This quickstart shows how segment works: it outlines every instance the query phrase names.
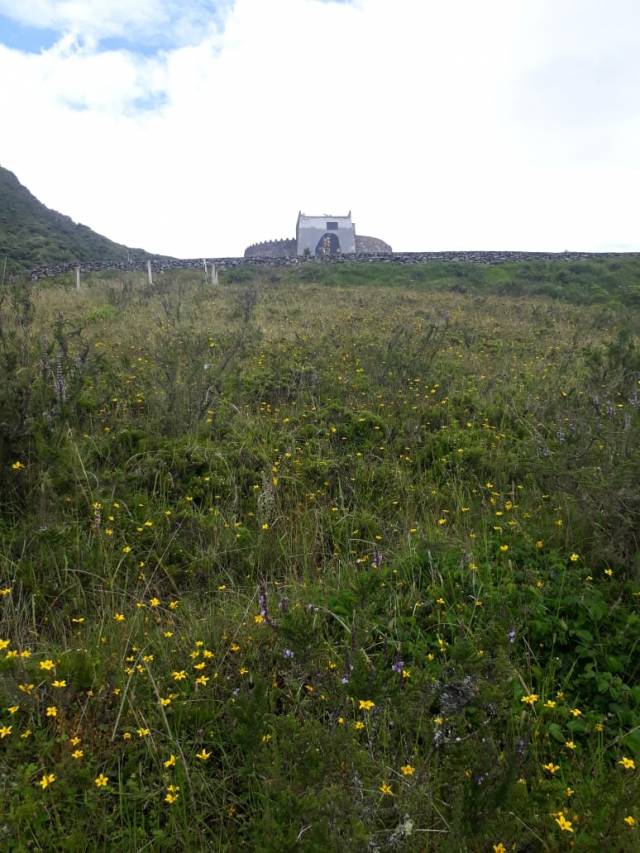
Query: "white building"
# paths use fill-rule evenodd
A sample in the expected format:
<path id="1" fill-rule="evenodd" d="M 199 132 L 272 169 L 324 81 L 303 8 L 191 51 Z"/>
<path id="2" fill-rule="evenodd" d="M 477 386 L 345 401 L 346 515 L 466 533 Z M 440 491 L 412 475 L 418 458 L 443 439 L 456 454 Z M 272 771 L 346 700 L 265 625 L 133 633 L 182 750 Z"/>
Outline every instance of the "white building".
<path id="1" fill-rule="evenodd" d="M 300 212 L 297 219 L 296 232 L 297 255 L 324 256 L 342 254 L 356 254 L 356 244 L 355 225 L 351 220 L 351 210 L 347 216 L 308 216 Z"/>

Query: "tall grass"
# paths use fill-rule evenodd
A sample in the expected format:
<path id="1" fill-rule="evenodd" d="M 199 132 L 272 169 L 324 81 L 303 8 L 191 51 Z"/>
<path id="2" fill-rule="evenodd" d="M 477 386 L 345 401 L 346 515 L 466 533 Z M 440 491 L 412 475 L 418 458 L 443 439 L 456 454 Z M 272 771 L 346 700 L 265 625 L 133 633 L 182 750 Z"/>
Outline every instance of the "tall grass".
<path id="1" fill-rule="evenodd" d="M 313 267 L 299 279 L 290 271 L 228 275 L 217 290 L 187 272 L 162 275 L 153 290 L 139 277 L 94 276 L 78 295 L 69 282 L 3 292 L 0 313 L 0 837 L 6 849 L 240 850 L 602 850 L 638 849 L 640 510 L 638 315 L 619 299 L 556 300 L 540 294 L 536 277 L 520 296 L 499 283 L 516 275 L 510 268 L 470 270 L 455 289 L 438 281 L 434 270 L 373 267 Z M 581 276 L 569 271 L 568 294 Z"/>

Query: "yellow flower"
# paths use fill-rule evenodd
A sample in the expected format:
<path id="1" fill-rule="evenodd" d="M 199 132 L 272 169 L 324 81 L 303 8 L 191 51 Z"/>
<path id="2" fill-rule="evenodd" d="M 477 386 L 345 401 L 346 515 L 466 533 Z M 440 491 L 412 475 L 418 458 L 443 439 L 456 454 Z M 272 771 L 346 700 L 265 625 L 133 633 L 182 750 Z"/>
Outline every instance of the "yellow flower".
<path id="1" fill-rule="evenodd" d="M 178 608 L 179 604 L 180 603 L 176 600 L 169 602 L 169 609 L 174 610 L 176 610 Z"/>
<path id="2" fill-rule="evenodd" d="M 57 688 L 64 688 L 68 685 L 67 684 L 66 680 L 54 680 L 52 683 L 52 687 Z"/>
<path id="3" fill-rule="evenodd" d="M 570 560 L 571 562 L 575 562 L 579 561 L 580 557 L 577 553 L 572 553 L 570 556 Z"/>
<path id="4" fill-rule="evenodd" d="M 559 765 L 556 765 L 551 762 L 547 763 L 549 764 L 542 765 L 543 769 L 547 770 L 551 775 L 553 775 L 560 769 Z"/>
<path id="5" fill-rule="evenodd" d="M 521 702 L 525 704 L 532 705 L 539 700 L 539 694 L 532 693 L 521 697 Z"/>
<path id="6" fill-rule="evenodd" d="M 122 622 L 126 620 L 124 614 L 120 613 L 116 613 L 114 616 L 114 620 L 118 622 Z"/>
<path id="7" fill-rule="evenodd" d="M 262 614 L 258 614 L 254 616 L 254 620 L 255 624 L 261 624 L 265 622 L 265 618 Z"/>
<path id="8" fill-rule="evenodd" d="M 32 730 L 28 728 L 19 736 L 24 739 L 25 739 L 30 737 L 32 733 L 31 731 Z"/>
<path id="9" fill-rule="evenodd" d="M 196 678 L 195 683 L 196 685 L 201 686 L 206 686 L 210 677 L 203 675 Z"/>
<path id="10" fill-rule="evenodd" d="M 576 749 L 576 745 L 574 741 L 573 740 L 569 740 L 565 742 L 565 747 L 571 750 L 575 750 Z"/>
<path id="11" fill-rule="evenodd" d="M 150 730 L 147 728 L 142 727 L 137 729 L 137 733 L 140 738 L 144 738 L 150 735 Z"/>
<path id="12" fill-rule="evenodd" d="M 0 588 L 0 597 L 4 597 L 8 596 L 11 592 L 12 588 L 10 587 L 2 587 L 4 588 Z"/>
<path id="13" fill-rule="evenodd" d="M 12 730 L 12 726 L 1 726 L 0 729 L 0 739 L 3 739 L 11 734 Z"/>
<path id="14" fill-rule="evenodd" d="M 183 671 L 173 671 L 172 674 L 172 678 L 176 681 L 180 681 L 186 679 L 186 673 L 183 669 Z"/>
<path id="15" fill-rule="evenodd" d="M 564 790 L 565 797 L 569 798 L 574 795 L 574 791 L 572 788 L 568 787 Z"/>
<path id="16" fill-rule="evenodd" d="M 14 705 L 7 708 L 7 711 L 12 715 L 14 715 L 19 710 L 19 706 L 18 705 Z"/>
<path id="17" fill-rule="evenodd" d="M 548 700 L 544 703 L 544 707 L 549 709 L 553 709 L 557 706 L 557 702 L 553 700 Z"/>
<path id="18" fill-rule="evenodd" d="M 78 760 L 82 758 L 84 754 L 82 750 L 78 749 L 71 753 L 71 757 L 74 759 Z"/>
<path id="19" fill-rule="evenodd" d="M 130 553 L 132 549 L 131 546 L 127 545 L 122 548 L 122 553 L 126 554 Z"/>
<path id="20" fill-rule="evenodd" d="M 15 461 L 11 466 L 12 470 L 13 470 L 17 471 L 22 469 L 25 467 L 23 463 L 19 461 Z"/>
<path id="21" fill-rule="evenodd" d="M 571 715 L 575 717 L 576 718 L 582 716 L 582 714 L 581 710 L 577 708 L 574 708 L 570 710 Z"/>
<path id="22" fill-rule="evenodd" d="M 165 795 L 164 801 L 170 805 L 172 805 L 176 803 L 180 795 L 169 792 Z"/>
<path id="23" fill-rule="evenodd" d="M 360 721 L 356 721 L 354 724 L 354 728 L 357 730 L 361 730 L 365 728 L 364 722 Z"/>
<path id="24" fill-rule="evenodd" d="M 622 757 L 618 762 L 623 768 L 631 770 L 635 770 L 635 763 L 633 759 L 626 757 Z"/>
<path id="25" fill-rule="evenodd" d="M 162 707 L 165 707 L 171 704 L 171 698 L 169 697 L 163 698 L 165 697 L 161 697 L 160 696 L 159 703 Z"/>
<path id="26" fill-rule="evenodd" d="M 415 767 L 409 764 L 400 767 L 401 773 L 405 776 L 412 776 L 415 772 Z"/>
<path id="27" fill-rule="evenodd" d="M 499 550 L 504 553 L 508 551 L 509 550 L 509 546 L 506 544 L 501 544 Z"/>
<path id="28" fill-rule="evenodd" d="M 56 717 L 58 712 L 57 713 L 57 708 L 54 706 L 48 706 L 46 710 L 46 716 L 49 717 Z"/>
<path id="29" fill-rule="evenodd" d="M 168 769 L 168 768 L 173 767 L 176 765 L 176 758 L 174 754 L 171 754 L 168 759 L 163 762 L 163 766 Z"/>
<path id="30" fill-rule="evenodd" d="M 636 821 L 634 817 L 630 815 L 624 818 L 624 821 L 628 826 L 633 827 L 636 825 Z"/>
<path id="31" fill-rule="evenodd" d="M 562 813 L 559 813 L 555 819 L 561 830 L 568 832 L 572 832 L 574 831 L 572 827 L 572 822 L 566 819 Z"/>
<path id="32" fill-rule="evenodd" d="M 493 847 L 493 853 L 507 853 L 507 849 L 506 848 L 502 842 L 497 843 L 499 844 L 494 844 Z"/>
<path id="33" fill-rule="evenodd" d="M 149 603 L 151 608 L 156 608 L 161 605 L 160 604 L 160 600 L 156 597 L 152 597 Z"/>
<path id="34" fill-rule="evenodd" d="M 386 783 L 383 783 L 380 787 L 379 789 L 383 795 L 393 795 L 393 793 L 392 789 L 390 785 Z"/>
<path id="35" fill-rule="evenodd" d="M 94 783 L 96 787 L 100 788 L 102 787 L 106 787 L 108 783 L 108 778 L 109 777 L 102 773 L 94 779 Z"/>
<path id="36" fill-rule="evenodd" d="M 42 778 L 36 783 L 41 786 L 43 790 L 56 781 L 56 775 L 52 773 L 48 774 L 43 774 Z"/>
<path id="37" fill-rule="evenodd" d="M 359 710 L 370 710 L 375 707 L 375 703 L 371 700 L 364 700 L 360 699 L 359 702 Z"/>
<path id="38" fill-rule="evenodd" d="M 48 671 L 55 668 L 55 664 L 53 660 L 47 659 L 39 663 L 39 668 L 42 670 Z"/>
<path id="39" fill-rule="evenodd" d="M 230 650 L 232 653 L 236 653 L 240 651 L 240 647 L 237 643 L 233 642 L 230 646 Z"/>

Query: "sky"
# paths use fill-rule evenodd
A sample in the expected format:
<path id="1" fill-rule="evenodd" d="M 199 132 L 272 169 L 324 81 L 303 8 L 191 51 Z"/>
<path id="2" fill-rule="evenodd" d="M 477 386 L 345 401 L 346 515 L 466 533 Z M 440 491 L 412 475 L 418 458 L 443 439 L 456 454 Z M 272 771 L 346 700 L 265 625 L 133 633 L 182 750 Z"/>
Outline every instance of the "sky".
<path id="1" fill-rule="evenodd" d="M 357 233 L 386 239 L 396 251 L 478 250 L 583 251 L 640 251 L 640 0 L 229 0 L 0 0 L 0 165 L 10 169 L 42 202 L 118 242 L 177 257 L 234 257 L 255 241 L 294 236 L 297 213 L 353 215 Z"/>

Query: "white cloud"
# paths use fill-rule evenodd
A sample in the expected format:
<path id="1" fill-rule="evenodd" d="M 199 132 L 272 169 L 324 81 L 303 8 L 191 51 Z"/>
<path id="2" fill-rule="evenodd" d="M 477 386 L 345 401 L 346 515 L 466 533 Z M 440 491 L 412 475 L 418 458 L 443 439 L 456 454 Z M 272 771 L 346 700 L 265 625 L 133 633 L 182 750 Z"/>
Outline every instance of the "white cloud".
<path id="1" fill-rule="evenodd" d="M 459 248 L 602 249 L 615 244 L 640 247 L 634 197 L 640 189 L 640 119 L 635 84 L 640 68 L 635 3 L 611 0 L 605 20 L 592 0 L 522 0 L 431 2 L 427 0 L 358 0 L 351 4 L 313 0 L 237 0 L 222 29 L 206 26 L 187 43 L 149 58 L 122 51 L 101 51 L 71 38 L 38 56 L 0 48 L 0 81 L 13 80 L 13 86 L 0 85 L 0 113 L 14 132 L 0 137 L 0 162 L 13 170 L 44 201 L 120 242 L 183 256 L 238 254 L 253 240 L 292 235 L 297 211 L 338 213 L 352 209 L 359 232 L 385 238 L 397 249 Z M 42 7 L 77 7 L 85 15 L 91 4 L 97 39 L 111 26 L 135 28 L 148 10 L 148 28 L 158 26 L 173 5 L 151 0 L 118 4 L 78 3 L 27 3 L 32 15 Z M 139 109 L 144 102 L 163 104 L 152 109 Z"/>
<path id="2" fill-rule="evenodd" d="M 17 4 L 12 0 L 0 0 L 0 14 L 25 25 L 74 34 L 92 43 L 101 39 L 113 37 L 143 40 L 151 39 L 174 44 L 188 42 L 199 37 L 211 27 L 218 25 L 232 4 L 232 0 L 139 0 L 22 0 Z"/>

